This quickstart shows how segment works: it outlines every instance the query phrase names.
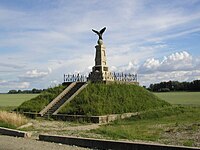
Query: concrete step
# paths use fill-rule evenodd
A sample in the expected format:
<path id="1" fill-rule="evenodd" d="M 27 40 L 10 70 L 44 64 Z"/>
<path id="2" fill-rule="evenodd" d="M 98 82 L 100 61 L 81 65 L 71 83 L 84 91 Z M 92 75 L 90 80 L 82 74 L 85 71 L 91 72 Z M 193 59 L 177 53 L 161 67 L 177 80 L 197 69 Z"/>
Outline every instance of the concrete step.
<path id="1" fill-rule="evenodd" d="M 80 91 L 78 90 L 82 88 L 85 83 L 84 82 L 80 83 L 82 82 L 78 82 L 74 84 L 74 86 L 69 89 L 68 92 L 64 93 L 63 92 L 61 93 L 62 95 L 63 96 L 58 99 L 57 97 L 57 101 L 53 104 L 53 106 L 49 108 L 43 116 L 45 117 L 45 118 L 50 116 L 55 112 L 69 99 L 74 96 L 78 94 L 75 92 Z"/>
<path id="2" fill-rule="evenodd" d="M 42 117 L 52 106 L 53 105 L 58 101 L 61 101 L 59 100 L 67 94 L 65 93 L 67 93 L 77 84 L 75 83 L 71 82 L 73 83 L 69 83 L 65 90 L 59 94 L 56 98 L 47 105 L 44 109 L 39 112 L 39 113 Z"/>

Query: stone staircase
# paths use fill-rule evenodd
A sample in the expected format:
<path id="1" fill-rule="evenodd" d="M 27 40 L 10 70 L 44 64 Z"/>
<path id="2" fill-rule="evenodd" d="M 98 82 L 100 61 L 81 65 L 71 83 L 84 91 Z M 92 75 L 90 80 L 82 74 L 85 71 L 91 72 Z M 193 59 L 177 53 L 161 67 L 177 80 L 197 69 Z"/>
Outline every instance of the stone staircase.
<path id="1" fill-rule="evenodd" d="M 50 103 L 41 111 L 40 112 L 39 114 L 43 117 L 45 118 L 49 118 L 51 115 L 56 114 L 60 111 L 59 110 L 69 102 L 84 89 L 87 85 L 87 83 L 85 82 L 72 82 L 72 83 L 68 85 L 66 89 L 61 93 Z"/>

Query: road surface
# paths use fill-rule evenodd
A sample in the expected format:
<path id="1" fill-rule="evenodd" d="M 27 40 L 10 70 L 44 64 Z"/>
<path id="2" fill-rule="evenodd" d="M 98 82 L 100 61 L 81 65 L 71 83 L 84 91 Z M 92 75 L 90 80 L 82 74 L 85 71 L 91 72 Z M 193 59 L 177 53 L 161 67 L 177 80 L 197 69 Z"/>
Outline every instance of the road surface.
<path id="1" fill-rule="evenodd" d="M 0 150 L 90 150 L 88 149 L 75 146 L 64 145 L 62 144 L 52 143 L 40 141 L 32 139 L 21 138 L 13 137 L 8 136 L 0 135 Z"/>

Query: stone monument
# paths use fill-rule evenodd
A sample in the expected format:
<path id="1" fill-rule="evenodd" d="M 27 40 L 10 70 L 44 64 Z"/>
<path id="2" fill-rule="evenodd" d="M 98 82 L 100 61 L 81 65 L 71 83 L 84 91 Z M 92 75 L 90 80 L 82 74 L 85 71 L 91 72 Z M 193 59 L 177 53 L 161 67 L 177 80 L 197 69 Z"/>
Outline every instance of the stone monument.
<path id="1" fill-rule="evenodd" d="M 99 31 L 93 30 L 92 28 L 92 31 L 96 33 L 99 37 L 98 41 L 97 42 L 98 45 L 95 46 L 96 51 L 95 60 L 95 65 L 92 69 L 92 71 L 89 75 L 88 80 L 90 80 L 92 82 L 107 82 L 114 81 L 114 76 L 113 78 L 111 71 L 110 73 L 107 65 L 106 54 L 106 48 L 103 42 L 103 40 L 102 36 L 104 32 L 106 29 L 106 27 L 105 27 Z"/>

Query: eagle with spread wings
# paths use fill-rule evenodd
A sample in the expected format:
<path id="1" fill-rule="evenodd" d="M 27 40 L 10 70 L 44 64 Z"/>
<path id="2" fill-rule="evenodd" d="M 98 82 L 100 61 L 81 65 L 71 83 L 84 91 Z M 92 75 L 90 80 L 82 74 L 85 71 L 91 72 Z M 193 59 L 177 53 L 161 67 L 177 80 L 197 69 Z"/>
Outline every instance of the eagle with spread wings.
<path id="1" fill-rule="evenodd" d="M 104 32 L 106 29 L 106 27 L 105 27 L 99 31 L 97 31 L 93 29 L 91 30 L 94 32 L 98 35 L 100 40 L 103 40 L 102 36 Z"/>

